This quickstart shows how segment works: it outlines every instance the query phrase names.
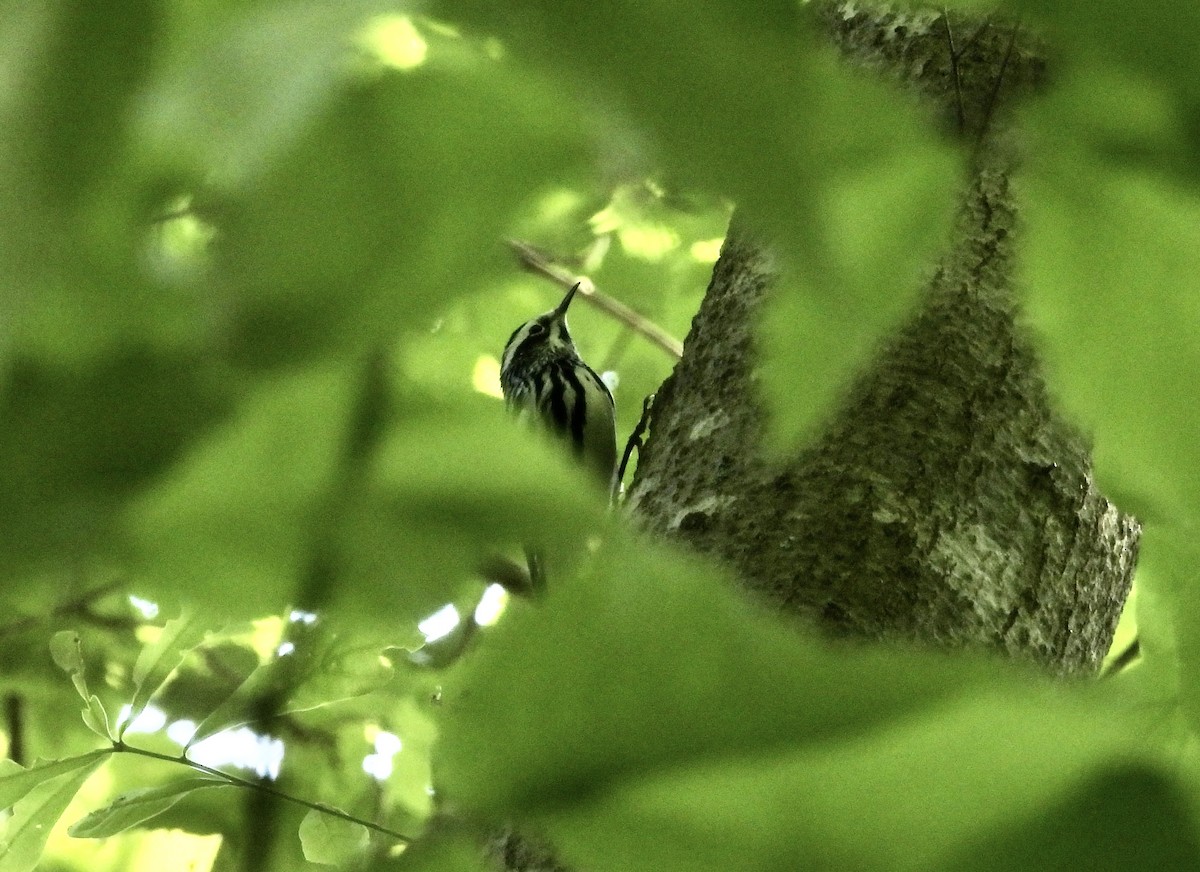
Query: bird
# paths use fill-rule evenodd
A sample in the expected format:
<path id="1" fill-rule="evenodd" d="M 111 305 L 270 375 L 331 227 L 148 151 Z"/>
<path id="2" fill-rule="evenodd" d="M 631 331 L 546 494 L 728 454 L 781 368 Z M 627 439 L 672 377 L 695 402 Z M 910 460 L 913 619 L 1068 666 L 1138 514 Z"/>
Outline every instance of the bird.
<path id="1" fill-rule="evenodd" d="M 600 377 L 580 356 L 568 331 L 567 312 L 581 285 L 577 281 L 555 308 L 525 322 L 514 331 L 505 345 L 501 360 L 500 383 L 507 406 L 521 417 L 537 416 L 549 431 L 566 441 L 583 466 L 592 472 L 611 498 L 616 463 L 615 406 L 611 391 Z"/>

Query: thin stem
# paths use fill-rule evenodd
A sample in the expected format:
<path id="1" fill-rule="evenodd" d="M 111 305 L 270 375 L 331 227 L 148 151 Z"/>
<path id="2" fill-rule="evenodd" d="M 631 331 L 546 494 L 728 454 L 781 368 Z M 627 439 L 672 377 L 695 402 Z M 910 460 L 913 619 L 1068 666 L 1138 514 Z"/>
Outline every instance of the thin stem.
<path id="1" fill-rule="evenodd" d="M 188 759 L 185 754 L 173 756 L 128 745 L 123 742 L 113 742 L 113 752 L 124 752 L 159 760 L 184 765 L 234 785 L 268 795 L 350 822 L 359 824 L 369 829 L 406 843 L 411 843 L 414 839 L 405 835 L 373 822 L 362 819 L 325 804 L 311 801 L 292 795 L 261 781 L 253 781 L 239 777 Z"/>
<path id="2" fill-rule="evenodd" d="M 115 619 L 106 618 L 91 611 L 90 606 L 97 601 L 121 588 L 124 582 L 120 580 L 115 580 L 85 591 L 71 599 L 63 600 L 54 607 L 48 615 L 41 615 L 22 617 L 0 628 L 0 636 L 6 636 L 45 623 L 48 617 L 53 618 L 72 616 L 81 616 L 93 623 L 121 628 L 132 627 L 133 623 Z"/>
<path id="3" fill-rule="evenodd" d="M 577 283 L 581 284 L 578 294 L 588 299 L 595 306 L 660 348 L 675 359 L 682 358 L 682 343 L 653 322 L 619 301 L 596 290 L 594 283 L 585 276 L 577 276 L 554 262 L 534 246 L 518 240 L 510 240 L 509 245 L 517 255 L 522 265 L 528 270 L 550 279 L 563 288 L 568 289 Z"/>
<path id="4" fill-rule="evenodd" d="M 984 118 L 980 128 L 976 144 L 977 149 L 982 144 L 990 126 L 993 114 L 995 110 L 1006 73 L 1022 24 L 1019 19 L 1014 25 L 1000 68 L 993 83 L 993 87 L 986 106 Z"/>
<path id="5" fill-rule="evenodd" d="M 945 30 L 948 46 L 955 92 L 958 133 L 963 133 L 965 129 L 965 117 L 962 94 L 961 79 L 958 64 L 959 55 L 955 47 L 953 34 L 950 23 L 948 10 L 943 5 L 942 10 L 942 18 Z"/>

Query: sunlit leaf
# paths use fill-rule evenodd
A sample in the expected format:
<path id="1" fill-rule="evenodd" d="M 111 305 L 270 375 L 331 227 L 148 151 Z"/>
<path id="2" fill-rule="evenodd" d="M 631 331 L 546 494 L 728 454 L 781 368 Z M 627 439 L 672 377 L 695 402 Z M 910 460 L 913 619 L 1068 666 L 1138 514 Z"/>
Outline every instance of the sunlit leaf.
<path id="1" fill-rule="evenodd" d="M 90 730 L 105 739 L 110 741 L 114 739 L 110 726 L 108 715 L 98 696 L 92 694 L 86 699 L 87 704 L 82 713 L 82 717 L 85 724 Z"/>
<path id="2" fill-rule="evenodd" d="M 166 622 L 156 640 L 142 649 L 134 666 L 133 677 L 135 688 L 128 715 L 120 726 L 118 738 L 123 735 L 125 730 L 139 715 L 156 692 L 169 677 L 191 648 L 203 638 L 209 626 L 199 613 L 185 610 L 180 617 Z"/>
<path id="3" fill-rule="evenodd" d="M 353 861 L 362 856 L 369 842 L 368 830 L 361 824 L 336 817 L 314 809 L 306 814 L 299 827 L 299 836 L 305 857 L 308 861 L 324 865 L 341 866 Z"/>
<path id="4" fill-rule="evenodd" d="M 107 759 L 108 755 L 98 753 L 75 758 L 76 765 L 52 778 L 40 782 L 17 802 L 0 838 L 0 872 L 29 872 L 37 865 L 52 828 L 88 777 Z M 70 761 L 58 761 L 62 764 Z"/>
<path id="5" fill-rule="evenodd" d="M 392 668 L 382 657 L 378 646 L 349 646 L 319 632 L 299 635 L 286 654 L 277 654 L 256 669 L 199 723 L 188 742 L 189 747 L 219 731 L 244 724 L 262 716 L 262 706 L 269 700 L 272 705 L 272 716 L 309 711 L 362 695 L 378 689 L 392 678 Z"/>
<path id="6" fill-rule="evenodd" d="M 9 808 L 36 787 L 41 784 L 68 773 L 90 766 L 106 758 L 109 752 L 102 750 L 61 760 L 38 762 L 26 770 L 9 760 L 0 761 L 5 768 L 0 775 L 0 810 Z"/>
<path id="7" fill-rule="evenodd" d="M 230 786 L 224 782 L 210 778 L 197 777 L 175 781 L 159 787 L 139 789 L 119 796 L 108 806 L 92 812 L 70 826 L 68 833 L 78 838 L 105 838 L 142 824 L 171 808 L 186 796 L 198 790 Z"/>
<path id="8" fill-rule="evenodd" d="M 72 630 L 62 630 L 52 636 L 49 644 L 52 657 L 58 667 L 70 674 L 82 670 L 84 666 L 81 644 L 81 640 L 78 633 Z"/>

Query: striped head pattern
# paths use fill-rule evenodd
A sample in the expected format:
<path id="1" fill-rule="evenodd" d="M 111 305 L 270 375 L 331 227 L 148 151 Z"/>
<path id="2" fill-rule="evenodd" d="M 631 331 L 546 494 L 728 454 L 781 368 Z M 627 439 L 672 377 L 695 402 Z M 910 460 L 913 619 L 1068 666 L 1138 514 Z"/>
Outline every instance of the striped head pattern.
<path id="1" fill-rule="evenodd" d="M 557 307 L 524 323 L 513 332 L 506 345 L 501 360 L 501 387 L 509 407 L 521 412 L 536 410 L 549 429 L 570 440 L 577 453 L 608 482 L 612 478 L 616 457 L 614 407 L 611 393 L 599 376 L 580 358 L 568 330 L 566 319 L 567 311 L 579 287 L 578 283 L 571 288 Z"/>

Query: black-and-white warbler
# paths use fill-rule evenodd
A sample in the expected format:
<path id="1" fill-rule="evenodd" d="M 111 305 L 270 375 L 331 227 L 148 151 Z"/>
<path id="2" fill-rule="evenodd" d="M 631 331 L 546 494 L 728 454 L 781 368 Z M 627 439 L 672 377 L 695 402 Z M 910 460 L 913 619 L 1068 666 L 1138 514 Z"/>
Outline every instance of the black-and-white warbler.
<path id="1" fill-rule="evenodd" d="M 599 477 L 606 488 L 611 489 L 616 461 L 614 400 L 606 384 L 580 357 L 569 334 L 566 319 L 567 311 L 581 284 L 575 283 L 557 307 L 524 323 L 510 337 L 502 354 L 500 381 L 503 393 L 509 407 L 523 415 L 537 413 L 549 429 L 566 440 L 583 463 Z"/>

